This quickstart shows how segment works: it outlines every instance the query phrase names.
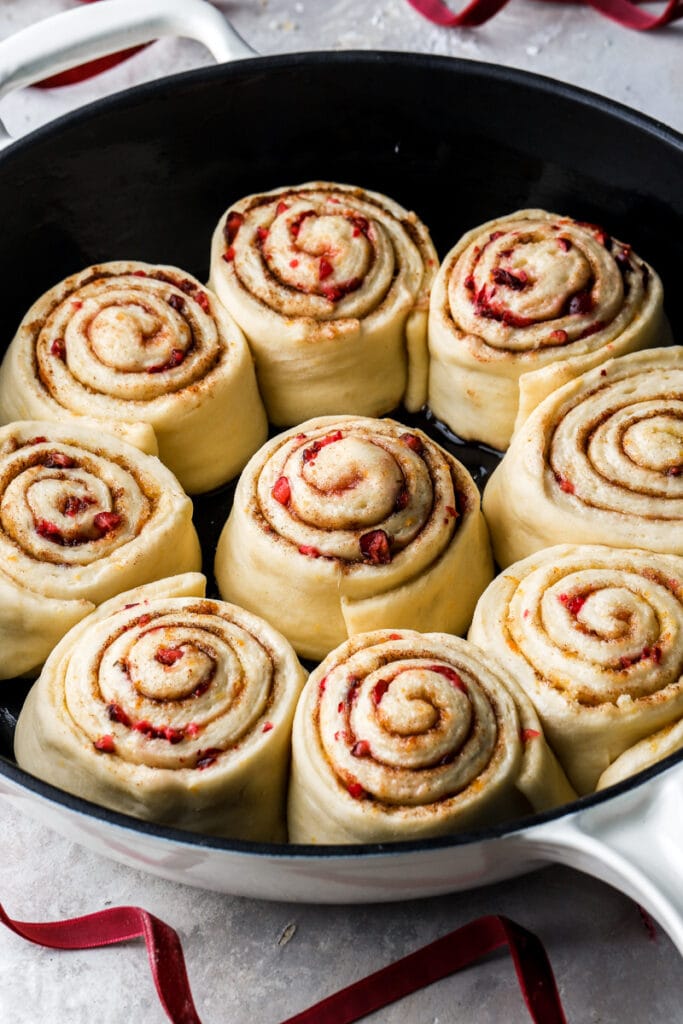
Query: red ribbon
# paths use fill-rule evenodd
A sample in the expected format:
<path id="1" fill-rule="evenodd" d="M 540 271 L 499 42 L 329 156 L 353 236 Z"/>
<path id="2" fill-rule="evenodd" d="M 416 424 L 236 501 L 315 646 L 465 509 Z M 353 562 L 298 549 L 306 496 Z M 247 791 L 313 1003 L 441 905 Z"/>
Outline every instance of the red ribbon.
<path id="1" fill-rule="evenodd" d="M 582 0 L 610 19 L 625 27 L 641 31 L 659 28 L 683 17 L 683 0 L 668 0 L 663 11 L 658 15 L 650 15 L 642 11 L 634 0 Z M 482 24 L 491 18 L 507 4 L 509 0 L 473 0 L 457 14 L 442 0 L 408 0 L 411 6 L 433 23 L 446 27 L 474 27 Z"/>
<path id="2" fill-rule="evenodd" d="M 507 945 L 513 960 L 520 988 L 532 1019 L 537 1024 L 567 1024 L 550 963 L 541 942 L 535 935 L 503 916 L 490 915 L 475 920 L 405 957 L 350 985 L 281 1024 L 349 1024 L 469 965 L 494 950 Z M 78 949 L 99 947 L 144 937 L 153 977 L 161 1003 L 172 1024 L 201 1024 L 191 993 L 182 948 L 177 933 L 161 920 L 139 907 L 111 908 L 78 918 L 49 923 L 29 923 L 12 920 L 0 905 L 0 921 L 18 935 L 34 943 L 56 949 Z"/>

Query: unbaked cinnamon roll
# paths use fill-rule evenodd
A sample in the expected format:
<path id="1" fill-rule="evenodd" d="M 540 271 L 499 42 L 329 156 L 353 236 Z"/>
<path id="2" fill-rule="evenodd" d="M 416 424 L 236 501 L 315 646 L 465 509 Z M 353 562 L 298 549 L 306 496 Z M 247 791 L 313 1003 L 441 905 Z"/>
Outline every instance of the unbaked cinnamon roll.
<path id="1" fill-rule="evenodd" d="M 653 735 L 683 718 L 683 557 L 599 546 L 560 545 L 541 551 L 509 567 L 495 579 L 480 598 L 468 637 L 504 662 L 507 674 L 522 687 L 534 704 L 549 742 L 578 792 L 591 792 L 634 743 L 655 743 Z"/>
<path id="2" fill-rule="evenodd" d="M 418 218 L 384 195 L 354 187 L 322 181 L 245 197 L 231 206 L 221 218 L 212 239 L 211 285 L 243 329 L 255 355 L 259 385 L 271 422 L 282 427 L 327 413 L 350 413 L 375 416 L 391 411 L 402 401 L 411 412 L 420 408 L 426 399 L 427 369 L 426 329 L 429 293 L 438 261 L 429 233 Z"/>
<path id="3" fill-rule="evenodd" d="M 292 718 L 305 675 L 289 644 L 264 621 L 233 606 L 204 598 L 204 576 L 189 573 L 126 592 L 105 604 L 66 635 L 48 659 L 20 714 L 15 737 L 15 753 L 20 767 L 73 794 L 132 816 L 199 832 L 260 841 L 282 841 L 285 837 L 285 797 Z"/>
<path id="4" fill-rule="evenodd" d="M 632 251 L 631 245 L 618 241 L 600 227 L 532 208 L 495 219 L 465 234 L 443 261 L 432 291 L 429 321 L 430 370 L 428 403 L 436 416 L 462 437 L 481 441 L 502 450 L 507 447 L 513 431 L 546 395 L 572 378 L 614 356 L 668 341 L 668 326 L 663 313 L 663 288 L 655 271 Z"/>
<path id="5" fill-rule="evenodd" d="M 266 616 L 290 641 L 301 656 L 319 659 L 352 634 L 390 626 L 465 632 L 477 598 L 492 577 L 492 560 L 478 492 L 467 470 L 426 435 L 392 420 L 337 416 L 311 420 L 270 440 L 250 461 L 239 480 L 232 509 L 219 539 L 214 571 L 222 597 Z"/>
<path id="6" fill-rule="evenodd" d="M 92 266 L 60 283 L 42 296 L 26 314 L 0 368 L 0 423 L 23 419 L 63 420 L 85 416 L 101 420 L 102 428 L 149 450 L 151 429 L 157 437 L 159 455 L 190 494 L 211 490 L 235 476 L 268 434 L 265 414 L 257 388 L 253 363 L 243 334 L 209 289 L 180 269 L 123 260 Z"/>
<path id="7" fill-rule="evenodd" d="M 292 767 L 288 803 L 289 840 L 300 843 L 379 842 L 435 836 L 512 819 L 529 811 L 546 809 L 571 800 L 575 795 L 544 738 L 542 728 L 530 702 L 488 653 L 452 635 L 401 630 L 372 632 L 354 637 L 330 654 L 310 676 L 297 707 L 292 740 Z"/>
<path id="8" fill-rule="evenodd" d="M 2 649 L 0 679 L 31 672 L 39 666 L 62 635 L 101 602 L 130 587 L 174 573 L 199 569 L 201 562 L 199 543 L 192 521 L 192 504 L 170 471 L 154 458 L 102 431 L 98 424 L 25 421 L 0 428 L 0 641 Z"/>
<path id="9" fill-rule="evenodd" d="M 568 539 L 581 543 L 600 543 L 615 547 L 636 547 L 683 555 L 683 347 L 674 346 L 623 356 L 585 374 L 548 396 L 515 434 L 510 447 L 485 488 L 483 504 L 498 563 L 503 567 L 533 552 Z"/>

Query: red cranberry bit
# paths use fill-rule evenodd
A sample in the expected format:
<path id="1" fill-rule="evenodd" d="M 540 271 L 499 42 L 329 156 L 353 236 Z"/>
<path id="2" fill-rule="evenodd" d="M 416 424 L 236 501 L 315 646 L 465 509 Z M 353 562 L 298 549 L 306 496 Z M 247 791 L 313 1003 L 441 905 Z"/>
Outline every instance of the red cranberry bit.
<path id="1" fill-rule="evenodd" d="M 556 473 L 555 475 L 555 479 L 558 485 L 563 492 L 570 494 L 575 494 L 575 489 L 574 484 L 569 480 L 561 475 Z"/>
<path id="2" fill-rule="evenodd" d="M 343 714 L 346 708 L 345 702 L 344 701 L 340 701 L 337 708 L 339 714 Z"/>
<path id="3" fill-rule="evenodd" d="M 683 466 L 679 465 L 675 466 L 670 466 L 666 471 L 667 476 L 675 477 L 680 475 L 683 471 Z"/>
<path id="4" fill-rule="evenodd" d="M 565 237 L 561 236 L 557 240 L 559 246 L 564 252 L 568 252 L 572 248 L 572 244 L 571 240 Z"/>
<path id="5" fill-rule="evenodd" d="M 317 558 L 321 557 L 321 553 L 316 547 L 308 545 L 299 545 L 298 549 L 300 553 L 308 557 Z"/>
<path id="6" fill-rule="evenodd" d="M 185 737 L 184 730 L 171 727 L 168 727 L 163 730 L 162 735 L 171 745 L 175 745 L 183 741 Z"/>
<path id="7" fill-rule="evenodd" d="M 231 245 L 222 256 L 223 260 L 229 263 L 234 260 L 235 254 L 234 248 Z"/>
<path id="8" fill-rule="evenodd" d="M 569 300 L 567 307 L 567 313 L 570 315 L 577 315 L 589 313 L 593 308 L 594 304 L 591 289 L 585 289 L 574 294 Z"/>
<path id="9" fill-rule="evenodd" d="M 224 236 L 227 246 L 231 248 L 238 232 L 244 221 L 244 216 L 240 213 L 236 211 L 230 211 L 227 215 L 224 230 Z"/>
<path id="10" fill-rule="evenodd" d="M 289 210 L 289 205 L 283 201 L 280 201 L 276 208 L 276 216 L 280 216 Z"/>
<path id="11" fill-rule="evenodd" d="M 609 249 L 611 248 L 612 240 L 611 238 L 602 227 L 593 223 L 585 221 L 577 221 L 576 224 L 587 229 L 595 234 L 597 241 Z"/>
<path id="12" fill-rule="evenodd" d="M 453 669 L 447 666 L 439 665 L 429 665 L 426 670 L 442 675 L 450 681 L 454 687 L 464 693 L 467 693 L 467 689 L 458 673 Z"/>
<path id="13" fill-rule="evenodd" d="M 41 436 L 37 436 L 26 441 L 25 444 L 28 445 L 34 445 L 47 442 L 47 437 Z"/>
<path id="14" fill-rule="evenodd" d="M 219 748 L 207 748 L 207 749 L 198 753 L 197 760 L 194 767 L 199 770 L 203 770 L 209 767 L 215 763 L 218 757 L 223 751 Z"/>
<path id="15" fill-rule="evenodd" d="M 621 270 L 631 270 L 632 268 L 630 258 L 632 250 L 630 244 L 623 244 L 618 252 L 614 253 L 614 258 Z"/>
<path id="16" fill-rule="evenodd" d="M 348 733 L 343 730 L 339 730 L 334 733 L 334 738 L 335 742 L 340 742 L 347 743 L 348 739 Z"/>
<path id="17" fill-rule="evenodd" d="M 133 724 L 133 729 L 145 735 L 153 737 L 156 731 L 151 722 L 143 719 Z"/>
<path id="18" fill-rule="evenodd" d="M 97 740 L 94 743 L 95 748 L 100 751 L 106 753 L 114 753 L 115 749 L 114 737 L 108 734 L 101 737 Z"/>
<path id="19" fill-rule="evenodd" d="M 523 618 L 528 618 L 530 614 L 530 610 L 529 609 L 525 609 L 523 612 Z"/>
<path id="20" fill-rule="evenodd" d="M 365 740 L 358 740 L 351 749 L 351 755 L 355 757 L 367 757 L 371 756 L 371 748 L 369 742 Z"/>
<path id="21" fill-rule="evenodd" d="M 604 329 L 605 325 L 603 321 L 598 320 L 594 324 L 590 325 L 583 330 L 579 335 L 579 339 L 583 339 L 592 335 Z"/>
<path id="22" fill-rule="evenodd" d="M 321 257 L 319 261 L 318 273 L 318 277 L 321 281 L 332 275 L 334 271 L 334 268 L 331 262 L 325 257 Z"/>
<path id="23" fill-rule="evenodd" d="M 489 241 L 492 242 L 496 241 L 499 238 L 503 236 L 504 232 L 502 231 L 494 231 L 489 237 Z"/>
<path id="24" fill-rule="evenodd" d="M 260 226 L 257 229 L 257 237 L 260 242 L 265 241 L 268 237 L 269 232 L 267 228 Z"/>
<path id="25" fill-rule="evenodd" d="M 474 276 L 471 274 L 466 277 L 464 284 L 466 289 L 472 292 L 476 291 L 476 286 Z"/>
<path id="26" fill-rule="evenodd" d="M 184 360 L 186 354 L 182 349 L 174 348 L 171 352 L 169 359 L 165 363 L 152 366 L 147 368 L 147 373 L 150 374 L 160 373 L 173 368 L 181 364 Z"/>
<path id="27" fill-rule="evenodd" d="M 299 266 L 299 260 L 295 258 L 290 261 L 289 266 L 294 269 Z"/>
<path id="28" fill-rule="evenodd" d="M 172 666 L 184 656 L 184 651 L 179 647 L 160 647 L 155 654 L 155 660 L 166 666 Z"/>
<path id="29" fill-rule="evenodd" d="M 86 510 L 95 503 L 94 499 L 86 497 L 84 498 L 73 496 L 68 496 L 64 502 L 62 510 L 63 514 L 73 518 Z"/>
<path id="30" fill-rule="evenodd" d="M 558 596 L 558 600 L 562 603 L 573 616 L 577 616 L 585 603 L 588 595 L 581 595 L 577 594 L 573 595 L 563 593 Z"/>
<path id="31" fill-rule="evenodd" d="M 195 300 L 200 307 L 206 314 L 210 314 L 210 304 L 208 295 L 202 291 L 197 291 L 195 295 Z M 174 349 L 173 354 L 180 350 Z"/>
<path id="32" fill-rule="evenodd" d="M 136 276 L 146 278 L 148 275 L 146 271 L 142 270 L 138 270 L 134 271 L 132 276 Z"/>
<path id="33" fill-rule="evenodd" d="M 338 301 L 354 290 L 358 288 L 362 280 L 359 276 L 335 285 L 325 286 L 320 289 L 325 298 L 334 303 Z"/>
<path id="34" fill-rule="evenodd" d="M 375 565 L 386 564 L 390 563 L 392 558 L 389 535 L 383 530 L 374 530 L 360 536 L 360 549 L 364 560 Z"/>
<path id="35" fill-rule="evenodd" d="M 80 300 L 74 299 L 75 300 L 71 300 L 71 305 L 74 310 L 77 310 L 83 307 L 83 302 Z"/>
<path id="36" fill-rule="evenodd" d="M 341 431 L 336 431 L 334 433 L 316 441 L 309 447 L 303 450 L 303 458 L 304 462 L 308 462 L 314 459 L 322 448 L 328 445 L 336 442 L 342 439 L 343 435 Z"/>
<path id="37" fill-rule="evenodd" d="M 403 639 L 403 637 L 398 633 L 391 633 L 388 638 L 390 641 L 394 641 Z"/>
<path id="38" fill-rule="evenodd" d="M 185 309 L 185 301 L 183 297 L 174 293 L 169 296 L 167 301 L 170 306 L 179 313 L 183 313 Z"/>
<path id="39" fill-rule="evenodd" d="M 112 512 L 100 512 L 95 515 L 93 519 L 93 524 L 98 531 L 103 535 L 112 531 L 121 524 L 122 518 L 119 514 Z"/>
<path id="40" fill-rule="evenodd" d="M 419 437 L 410 433 L 402 433 L 399 438 L 403 443 L 417 454 L 420 455 L 424 452 L 424 447 L 423 443 Z"/>
<path id="41" fill-rule="evenodd" d="M 201 730 L 201 726 L 193 722 L 188 725 L 185 730 L 187 735 L 193 738 L 199 734 Z"/>
<path id="42" fill-rule="evenodd" d="M 448 505 L 445 509 L 446 513 L 452 518 L 457 518 L 457 511 L 455 507 Z"/>
<path id="43" fill-rule="evenodd" d="M 283 505 L 287 505 L 291 496 L 291 489 L 289 481 L 286 476 L 280 476 L 272 488 L 272 495 L 277 502 Z"/>
<path id="44" fill-rule="evenodd" d="M 662 657 L 662 651 L 660 645 L 645 646 L 640 656 L 644 659 L 650 659 L 656 664 L 660 664 Z"/>
<path id="45" fill-rule="evenodd" d="M 528 285 L 528 276 L 525 271 L 521 270 L 515 274 L 502 268 L 495 268 L 492 273 L 492 277 L 494 282 L 516 291 L 521 291 Z"/>
<path id="46" fill-rule="evenodd" d="M 361 233 L 367 236 L 369 231 L 370 225 L 368 219 L 360 215 L 353 215 L 348 218 L 352 224 L 354 229 L 353 232 L 354 237 L 358 237 Z"/>
<path id="47" fill-rule="evenodd" d="M 320 680 L 318 690 L 319 688 L 319 695 L 323 695 L 325 691 L 327 683 L 327 675 Z"/>
<path id="48" fill-rule="evenodd" d="M 365 795 L 365 791 L 359 782 L 353 780 L 347 783 L 347 791 L 352 798 L 360 800 Z"/>
<path id="49" fill-rule="evenodd" d="M 397 512 L 403 511 L 409 503 L 410 497 L 407 489 L 404 485 L 398 493 L 394 507 L 394 511 Z"/>
<path id="50" fill-rule="evenodd" d="M 126 727 L 131 727 L 131 720 L 125 711 L 117 703 L 111 703 L 107 705 L 107 713 L 110 720 Z"/>
<path id="51" fill-rule="evenodd" d="M 145 614 L 135 621 L 135 625 L 139 627 L 143 627 L 149 624 L 150 621 L 152 621 L 152 614 Z M 136 605 L 132 605 L 129 607 L 133 607 Z"/>
<path id="52" fill-rule="evenodd" d="M 37 519 L 35 526 L 36 532 L 41 536 L 55 543 L 63 543 L 64 537 L 56 524 L 44 519 Z"/>
<path id="53" fill-rule="evenodd" d="M 266 733 L 270 731 L 274 728 L 273 724 L 268 721 L 264 723 L 262 730 L 263 733 Z"/>
<path id="54" fill-rule="evenodd" d="M 525 743 L 534 738 L 538 738 L 541 734 L 538 730 L 532 729 L 523 729 L 521 735 L 522 741 Z"/>
<path id="55" fill-rule="evenodd" d="M 558 329 L 551 332 L 550 337 L 553 341 L 559 344 L 565 344 L 569 339 L 569 335 L 564 329 Z"/>
<path id="56" fill-rule="evenodd" d="M 49 452 L 46 457 L 43 464 L 48 468 L 74 468 L 77 464 L 76 460 L 71 457 L 60 452 Z"/>
<path id="57" fill-rule="evenodd" d="M 625 670 L 632 666 L 635 660 L 625 656 L 621 656 L 619 660 L 621 669 Z"/>
<path id="58" fill-rule="evenodd" d="M 50 353 L 54 356 L 64 361 L 66 358 L 66 348 L 64 340 L 60 338 L 53 340 L 50 349 Z"/>

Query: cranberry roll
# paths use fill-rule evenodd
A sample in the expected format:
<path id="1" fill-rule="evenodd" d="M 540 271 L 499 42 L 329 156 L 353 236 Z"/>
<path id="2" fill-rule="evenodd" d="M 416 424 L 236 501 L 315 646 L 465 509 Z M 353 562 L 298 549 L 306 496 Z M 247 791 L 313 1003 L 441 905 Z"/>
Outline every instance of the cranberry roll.
<path id="1" fill-rule="evenodd" d="M 604 546 L 559 545 L 542 551 L 514 564 L 498 576 L 480 597 L 468 637 L 505 662 L 506 672 L 522 687 L 536 708 L 547 738 L 579 793 L 594 791 L 601 777 L 631 746 L 676 723 L 683 717 L 683 558 L 632 549 L 618 550 Z"/>
<path id="2" fill-rule="evenodd" d="M 401 630 L 372 632 L 354 637 L 332 652 L 310 676 L 297 707 L 292 739 L 292 765 L 288 804 L 289 839 L 294 843 L 380 842 L 434 836 L 513 819 L 533 810 L 543 810 L 571 800 L 576 796 L 547 744 L 533 706 L 496 661 L 478 647 L 452 635 Z"/>
<path id="3" fill-rule="evenodd" d="M 232 205 L 220 219 L 212 240 L 211 286 L 243 329 L 255 355 L 259 385 L 271 422 L 282 427 L 328 413 L 384 414 L 403 402 L 411 412 L 423 406 L 426 398 L 427 372 L 426 330 L 429 293 L 438 261 L 429 233 L 419 219 L 386 196 L 355 187 L 323 182 L 314 182 L 250 196 Z"/>
<path id="4" fill-rule="evenodd" d="M 80 797 L 132 816 L 199 832 L 260 841 L 282 841 L 285 837 L 285 795 L 294 709 L 306 675 L 289 644 L 264 621 L 229 604 L 204 598 L 204 576 L 188 573 L 129 591 L 106 603 L 66 635 L 48 659 L 20 714 L 15 737 L 16 759 L 22 768 Z"/>
<path id="5" fill-rule="evenodd" d="M 483 505 L 499 565 L 506 566 L 540 549 L 570 539 L 579 543 L 599 543 L 615 547 L 636 547 L 683 555 L 683 347 L 674 346 L 623 356 L 589 372 L 550 395 L 537 407 L 513 438 L 511 446 L 489 480 L 484 493 Z"/>
<path id="6" fill-rule="evenodd" d="M 223 597 L 263 615 L 281 630 L 302 657 L 319 659 L 352 634 L 390 626 L 465 632 L 477 599 L 493 575 L 490 548 L 477 489 L 466 469 L 426 435 L 388 419 L 337 416 L 311 420 L 270 440 L 250 461 L 238 483 L 234 504 L 219 538 L 214 571 Z"/>
<path id="7" fill-rule="evenodd" d="M 159 455 L 189 493 L 208 491 L 235 476 L 267 436 L 266 416 L 257 388 L 253 363 L 243 333 L 211 292 L 181 269 L 121 260 L 90 267 L 64 280 L 41 297 L 26 314 L 0 368 L 0 422 L 36 418 L 58 420 L 85 416 L 98 419 L 104 430 L 117 432 L 138 445 L 141 431 L 156 434 Z"/>
<path id="8" fill-rule="evenodd" d="M 168 469 L 155 458 L 101 431 L 98 424 L 25 421 L 0 428 L 0 638 L 2 645 L 1 679 L 34 671 L 65 632 L 102 602 L 122 590 L 173 573 L 199 569 L 201 562 L 199 543 L 192 521 L 192 503 Z"/>
<path id="9" fill-rule="evenodd" d="M 432 293 L 429 321 L 429 404 L 435 415 L 463 438 L 475 439 L 505 450 L 513 432 L 539 402 L 554 389 L 609 358 L 668 341 L 669 329 L 663 313 L 663 289 L 657 273 L 625 244 L 598 227 L 540 210 L 523 210 L 487 223 L 465 234 L 442 262 Z"/>

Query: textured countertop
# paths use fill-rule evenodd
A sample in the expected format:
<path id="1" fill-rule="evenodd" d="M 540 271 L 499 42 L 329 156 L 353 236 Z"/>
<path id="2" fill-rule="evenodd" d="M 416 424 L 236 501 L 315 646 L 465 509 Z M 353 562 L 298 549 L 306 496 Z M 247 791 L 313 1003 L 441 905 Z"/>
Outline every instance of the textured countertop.
<path id="1" fill-rule="evenodd" d="M 176 885 L 118 865 L 76 846 L 2 802 L 0 806 L 0 899 L 10 915 L 23 920 L 52 920 L 122 904 L 139 904 L 171 924 L 181 936 L 197 1007 L 205 1024 L 275 1023 L 350 982 L 481 914 L 502 912 L 537 933 L 549 951 L 569 1020 L 575 1024 L 611 1024 L 628 1019 L 636 1024 L 675 1024 L 682 1021 L 683 963 L 662 930 L 649 928 L 635 904 L 607 886 L 566 868 L 549 868 L 510 882 L 469 893 L 399 904 L 344 907 L 292 905 L 228 897 Z M 683 131 L 683 24 L 649 35 L 620 28 L 588 8 L 527 0 L 515 0 L 491 22 L 477 30 L 437 29 L 414 12 L 404 0 L 252 0 L 218 5 L 257 52 L 273 54 L 301 50 L 367 48 L 438 53 L 532 70 L 607 95 Z M 59 953 L 31 946 L 5 930 L 0 931 L 0 1020 L 14 1024 L 163 1022 L 167 1019 L 157 1000 L 141 943 L 87 952 Z M 529 1020 L 508 958 L 500 954 L 367 1019 L 379 1022 L 513 1024 Z M 163 40 L 98 79 L 62 91 L 29 90 L 1 101 L 0 115 L 16 136 L 71 108 L 138 82 L 210 62 L 206 52 L 194 42 Z M 72 5 L 68 0 L 0 0 L 0 36 L 7 36 L 24 25 Z"/>

